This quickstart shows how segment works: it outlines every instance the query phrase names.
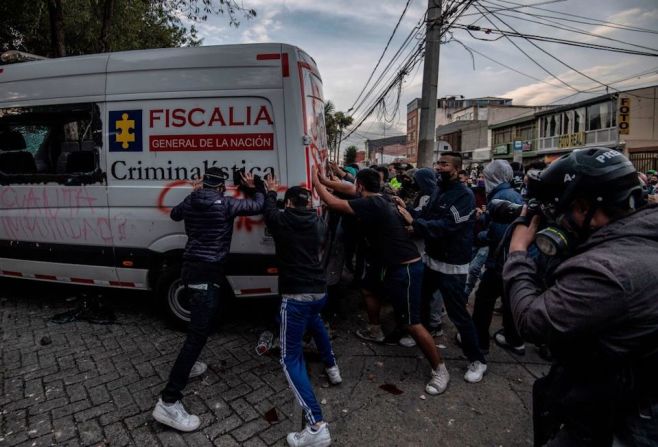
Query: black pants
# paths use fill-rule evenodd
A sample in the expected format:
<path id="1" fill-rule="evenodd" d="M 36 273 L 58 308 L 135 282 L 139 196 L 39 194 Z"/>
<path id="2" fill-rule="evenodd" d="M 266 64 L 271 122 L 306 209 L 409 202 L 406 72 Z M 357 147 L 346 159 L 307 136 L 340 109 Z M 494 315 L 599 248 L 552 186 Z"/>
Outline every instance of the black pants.
<path id="1" fill-rule="evenodd" d="M 191 318 L 186 339 L 170 373 L 169 380 L 162 394 L 162 400 L 167 403 L 172 403 L 181 399 L 183 390 L 187 384 L 192 367 L 197 360 L 213 328 L 220 301 L 220 288 L 214 284 L 206 284 L 208 290 L 202 290 L 191 288 L 186 289 L 190 296 Z"/>
<path id="2" fill-rule="evenodd" d="M 462 349 L 469 362 L 479 361 L 486 364 L 485 358 L 480 349 L 475 327 L 467 306 L 468 298 L 464 292 L 467 274 L 446 274 L 432 270 L 426 267 L 424 272 L 422 290 L 421 319 L 426 326 L 429 322 L 429 302 L 434 292 L 440 289 L 448 316 L 457 329 L 461 337 Z"/>
<path id="3" fill-rule="evenodd" d="M 503 281 L 501 275 L 492 268 L 487 268 L 483 274 L 475 296 L 475 301 L 473 315 L 473 321 L 477 331 L 480 348 L 485 351 L 489 350 L 490 344 L 490 337 L 489 330 L 491 323 L 496 300 L 499 296 L 502 297 L 503 307 L 503 331 L 507 342 L 513 346 L 520 346 L 523 342 L 516 329 L 511 311 L 510 303 L 503 292 Z"/>

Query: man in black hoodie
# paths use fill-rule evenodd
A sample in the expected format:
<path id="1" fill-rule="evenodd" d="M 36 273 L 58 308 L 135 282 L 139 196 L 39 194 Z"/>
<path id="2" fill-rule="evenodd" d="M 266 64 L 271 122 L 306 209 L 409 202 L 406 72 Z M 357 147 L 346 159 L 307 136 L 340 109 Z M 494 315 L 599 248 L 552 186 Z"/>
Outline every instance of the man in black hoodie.
<path id="1" fill-rule="evenodd" d="M 170 216 L 174 221 L 184 221 L 188 239 L 183 257 L 182 280 L 189 292 L 191 312 L 188 335 L 171 371 L 169 380 L 152 414 L 157 421 L 181 431 L 192 431 L 198 428 L 200 421 L 198 416 L 188 414 L 181 402 L 182 392 L 189 378 L 198 376 L 204 373 L 208 366 L 197 360 L 212 329 L 212 323 L 219 306 L 220 285 L 224 280 L 224 262 L 230 248 L 234 217 L 261 214 L 265 196 L 260 192 L 255 192 L 254 198 L 240 199 L 224 196 L 224 185 L 225 175 L 219 168 L 211 167 L 205 172 L 202 185 L 195 185 L 195 190 L 178 205 L 172 209 Z M 253 175 L 247 174 L 241 177 L 248 191 L 254 191 L 255 185 Z"/>
<path id="2" fill-rule="evenodd" d="M 342 381 L 329 338 L 320 314 L 327 301 L 327 275 L 321 263 L 321 249 L 327 226 L 311 206 L 311 191 L 295 185 L 287 190 L 284 197 L 285 211 L 280 211 L 276 207 L 278 183 L 272 176 L 266 179 L 267 193 L 264 210 L 265 222 L 275 241 L 279 274 L 279 292 L 282 298 L 280 339 L 281 343 L 281 363 L 287 379 L 305 414 L 308 425 L 303 431 L 288 434 L 287 442 L 291 447 L 312 446 L 328 446 L 331 442 L 327 423 L 323 421 L 321 409 L 313 392 L 304 362 L 302 340 L 306 329 L 311 333 L 325 364 L 327 376 L 332 384 L 337 385 Z"/>

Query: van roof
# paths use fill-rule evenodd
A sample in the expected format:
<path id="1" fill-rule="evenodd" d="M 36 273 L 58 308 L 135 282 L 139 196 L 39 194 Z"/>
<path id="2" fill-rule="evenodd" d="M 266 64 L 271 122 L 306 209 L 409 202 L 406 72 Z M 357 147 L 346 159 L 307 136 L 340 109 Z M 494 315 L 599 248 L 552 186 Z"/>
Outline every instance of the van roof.
<path id="1" fill-rule="evenodd" d="M 40 99 L 76 97 L 99 101 L 105 95 L 134 93 L 141 92 L 144 85 L 133 85 L 128 81 L 133 73 L 157 70 L 170 70 L 172 75 L 176 74 L 179 83 L 185 80 L 185 72 L 189 73 L 186 80 L 189 85 L 199 80 L 193 76 L 203 77 L 204 69 L 212 69 L 233 67 L 247 70 L 267 68 L 277 68 L 267 75 L 265 82 L 259 81 L 257 85 L 247 85 L 249 76 L 236 77 L 240 82 L 238 88 L 280 88 L 281 60 L 258 56 L 287 53 L 293 61 L 300 59 L 309 64 L 317 72 L 314 60 L 296 46 L 279 43 L 228 45 L 137 50 L 76 56 L 26 62 L 0 66 L 0 90 L 0 102 L 15 103 Z M 163 91 L 156 84 L 149 91 Z M 274 86 L 276 72 L 280 80 Z M 212 89 L 206 85 L 202 89 Z M 29 84 L 24 81 L 36 81 Z M 57 88 L 52 87 L 56 81 Z"/>

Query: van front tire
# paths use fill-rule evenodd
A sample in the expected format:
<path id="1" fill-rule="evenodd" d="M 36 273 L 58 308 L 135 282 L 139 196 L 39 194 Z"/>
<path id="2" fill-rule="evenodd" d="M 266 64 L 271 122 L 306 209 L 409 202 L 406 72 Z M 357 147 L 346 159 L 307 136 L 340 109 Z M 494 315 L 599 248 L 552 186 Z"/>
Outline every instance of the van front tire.
<path id="1" fill-rule="evenodd" d="M 190 319 L 190 314 L 189 299 L 181 279 L 181 274 L 180 266 L 168 266 L 162 273 L 157 280 L 155 289 L 157 297 L 163 305 L 164 310 L 168 320 L 179 329 L 186 329 Z"/>

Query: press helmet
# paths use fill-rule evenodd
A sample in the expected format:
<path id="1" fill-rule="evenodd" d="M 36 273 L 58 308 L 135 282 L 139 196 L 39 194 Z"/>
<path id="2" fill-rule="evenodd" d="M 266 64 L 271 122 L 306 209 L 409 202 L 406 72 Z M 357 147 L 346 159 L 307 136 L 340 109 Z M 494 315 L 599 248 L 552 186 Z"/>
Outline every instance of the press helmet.
<path id="1" fill-rule="evenodd" d="M 635 209 L 642 196 L 642 186 L 638 178 L 636 170 L 630 161 L 621 152 L 608 148 L 597 147 L 593 148 L 578 149 L 564 155 L 550 164 L 547 168 L 541 171 L 531 171 L 528 175 L 528 195 L 539 200 L 545 206 L 554 207 L 556 211 L 563 212 L 567 210 L 576 198 L 584 198 L 600 206 L 618 206 L 625 209 Z"/>

